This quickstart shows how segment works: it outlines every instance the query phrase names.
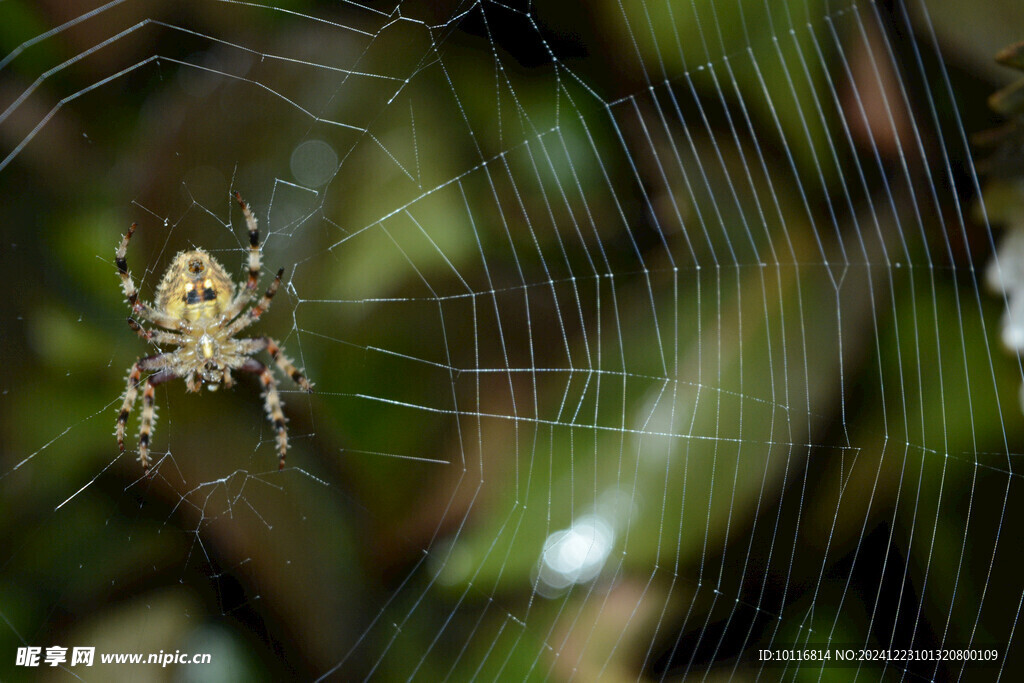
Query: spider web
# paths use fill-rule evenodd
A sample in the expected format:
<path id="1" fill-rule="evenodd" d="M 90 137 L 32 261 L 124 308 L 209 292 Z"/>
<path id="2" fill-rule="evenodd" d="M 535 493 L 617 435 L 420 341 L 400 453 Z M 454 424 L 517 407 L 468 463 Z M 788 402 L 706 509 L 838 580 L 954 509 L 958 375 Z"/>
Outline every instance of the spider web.
<path id="1" fill-rule="evenodd" d="M 173 665 L 177 679 L 272 678 L 423 680 L 766 679 L 1011 679 L 1022 668 L 1014 635 L 1023 599 L 1018 570 L 1021 363 L 994 344 L 1007 300 L 982 294 L 978 277 L 996 243 L 981 208 L 968 138 L 990 88 L 974 81 L 1007 78 L 982 62 L 951 69 L 939 47 L 964 41 L 975 25 L 939 39 L 945 5 L 855 2 L 520 3 L 113 2 L 70 9 L 7 0 L 1 7 L 0 189 L 6 214 L 3 413 L 0 639 L 5 672 L 20 646 L 95 646 L 98 652 L 211 652 L 212 665 Z M 110 435 L 131 361 L 150 352 L 128 329 L 111 253 L 129 223 L 140 224 L 127 259 L 146 299 L 176 251 L 203 246 L 242 281 L 248 241 L 232 191 L 252 205 L 264 236 L 262 286 L 284 265 L 283 288 L 250 334 L 275 336 L 316 385 L 309 397 L 280 377 L 292 448 L 281 473 L 256 382 L 240 380 L 231 390 L 187 395 L 180 380 L 160 386 L 151 479 Z M 764 663 L 759 650 L 814 647 L 998 650 L 994 662 Z M 82 679 L 145 674 L 156 665 L 63 665 L 58 671 Z M 1004 20 L 1005 40 L 985 36 L 987 55 L 1021 34 Z"/>

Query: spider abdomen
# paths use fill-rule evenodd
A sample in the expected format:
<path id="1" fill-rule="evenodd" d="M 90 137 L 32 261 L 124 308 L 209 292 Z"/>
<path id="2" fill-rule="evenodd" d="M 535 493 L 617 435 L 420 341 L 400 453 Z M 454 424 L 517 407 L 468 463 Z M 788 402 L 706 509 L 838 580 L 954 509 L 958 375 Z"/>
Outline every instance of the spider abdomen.
<path id="1" fill-rule="evenodd" d="M 222 265 L 202 249 L 191 250 L 177 254 L 158 286 L 155 303 L 157 308 L 165 311 L 173 317 L 190 321 L 209 320 L 215 319 L 222 315 L 230 305 L 235 290 Z"/>

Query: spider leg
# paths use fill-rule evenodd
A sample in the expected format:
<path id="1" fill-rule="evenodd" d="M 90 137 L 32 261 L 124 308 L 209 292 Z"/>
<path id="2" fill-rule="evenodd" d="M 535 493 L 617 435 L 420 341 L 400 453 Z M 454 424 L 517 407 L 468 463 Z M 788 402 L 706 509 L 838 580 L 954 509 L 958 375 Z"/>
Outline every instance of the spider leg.
<path id="1" fill-rule="evenodd" d="M 240 289 L 233 300 L 225 311 L 226 320 L 231 320 L 241 313 L 246 304 L 254 298 L 261 268 L 260 244 L 258 224 L 247 203 L 241 197 L 237 191 L 233 196 L 241 207 L 247 225 L 249 237 L 249 248 L 247 260 L 248 276 L 245 286 Z"/>
<path id="2" fill-rule="evenodd" d="M 227 326 L 224 333 L 225 337 L 232 337 L 241 330 L 255 322 L 270 306 L 273 298 L 279 288 L 284 269 L 282 267 L 277 273 L 275 278 L 266 291 L 259 303 L 255 305 Z"/>
<path id="3" fill-rule="evenodd" d="M 120 452 L 123 453 L 125 449 L 124 444 L 124 438 L 125 426 L 127 422 L 131 411 L 137 398 L 137 386 L 141 376 L 141 360 L 133 364 L 128 376 L 126 389 L 123 402 L 116 423 L 115 432 Z"/>
<path id="4" fill-rule="evenodd" d="M 133 307 L 138 299 L 138 293 L 136 289 L 132 278 L 127 266 L 126 255 L 127 248 L 137 226 L 137 223 L 132 223 L 115 253 L 116 266 L 117 266 L 122 283 L 122 288 L 129 302 Z"/>
<path id="5" fill-rule="evenodd" d="M 264 388 L 265 410 L 276 431 L 276 440 L 279 456 L 279 470 L 284 470 L 285 460 L 288 443 L 286 425 L 287 420 L 284 415 L 276 381 L 269 369 L 259 361 L 249 358 L 238 369 L 259 375 L 260 381 Z"/>
<path id="6" fill-rule="evenodd" d="M 178 377 L 171 369 L 165 369 L 152 375 L 147 379 L 143 395 L 143 407 L 141 415 L 141 420 L 139 440 L 139 459 L 144 470 L 145 476 L 149 474 L 150 463 L 148 453 L 153 426 L 156 418 L 155 399 L 155 386 Z"/>
<path id="7" fill-rule="evenodd" d="M 301 388 L 308 393 L 312 392 L 312 385 L 305 376 L 302 370 L 297 368 L 291 360 L 283 353 L 283 349 L 277 341 L 269 337 L 239 340 L 243 354 L 251 354 L 259 351 L 266 350 L 272 358 L 279 369 L 287 375 Z"/>
<path id="8" fill-rule="evenodd" d="M 259 232 L 257 220 L 246 203 L 237 191 L 234 196 L 239 204 L 245 218 L 249 236 L 250 246 L 248 256 L 248 277 L 245 289 L 248 295 L 254 294 L 257 287 L 261 266 Z"/>
<path id="9" fill-rule="evenodd" d="M 148 472 L 148 444 L 155 412 L 152 405 L 152 387 L 175 377 L 175 373 L 166 367 L 170 363 L 169 353 L 141 358 L 136 361 L 129 372 L 123 403 L 116 422 L 115 432 L 120 452 L 124 453 L 124 438 L 125 428 L 132 409 L 138 397 L 138 388 L 143 370 L 159 369 L 159 371 L 147 379 L 143 400 L 144 406 L 142 416 L 143 428 L 140 437 L 140 459 Z"/>
<path id="10" fill-rule="evenodd" d="M 160 329 L 154 330 L 149 330 L 130 317 L 126 319 L 130 328 L 138 334 L 140 338 L 158 345 L 172 345 L 181 346 L 189 341 L 182 335 L 169 332 Z"/>
<path id="11" fill-rule="evenodd" d="M 115 261 L 122 283 L 122 288 L 131 308 L 133 313 L 162 327 L 173 330 L 178 330 L 183 328 L 184 323 L 166 314 L 157 311 L 149 304 L 140 299 L 132 277 L 128 269 L 126 257 L 127 248 L 138 224 L 134 223 L 128 229 L 115 253 Z"/>

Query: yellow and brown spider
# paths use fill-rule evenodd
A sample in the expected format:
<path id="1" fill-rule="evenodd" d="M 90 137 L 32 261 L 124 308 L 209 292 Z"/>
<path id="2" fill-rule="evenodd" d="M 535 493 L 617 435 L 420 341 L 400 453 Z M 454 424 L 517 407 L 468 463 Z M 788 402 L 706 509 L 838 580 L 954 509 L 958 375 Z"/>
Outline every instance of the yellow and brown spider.
<path id="1" fill-rule="evenodd" d="M 280 284 L 282 267 L 260 301 L 242 313 L 255 298 L 261 267 L 258 222 L 237 191 L 234 197 L 241 207 L 249 231 L 248 278 L 245 284 L 236 288 L 221 264 L 203 249 L 184 251 L 177 254 L 158 285 L 154 306 L 140 300 L 127 265 L 126 251 L 137 224 L 132 224 L 115 252 L 117 268 L 133 315 L 165 329 L 146 329 L 132 316 L 127 323 L 142 338 L 157 345 L 177 345 L 175 350 L 139 358 L 130 369 L 122 406 L 116 424 L 116 435 L 120 451 L 124 452 L 124 429 L 136 399 L 143 372 L 153 371 L 145 381 L 139 440 L 139 459 L 147 475 L 150 464 L 148 452 L 155 415 L 155 386 L 176 378 L 184 378 L 188 391 L 197 392 L 204 383 L 211 390 L 232 385 L 231 370 L 237 370 L 259 375 L 267 414 L 275 429 L 279 458 L 279 469 L 283 469 L 288 445 L 286 423 L 276 381 L 270 369 L 250 355 L 266 350 L 279 368 L 304 390 L 311 393 L 312 385 L 303 374 L 283 353 L 280 344 L 268 337 L 234 339 L 235 335 L 258 319 L 268 308 Z"/>

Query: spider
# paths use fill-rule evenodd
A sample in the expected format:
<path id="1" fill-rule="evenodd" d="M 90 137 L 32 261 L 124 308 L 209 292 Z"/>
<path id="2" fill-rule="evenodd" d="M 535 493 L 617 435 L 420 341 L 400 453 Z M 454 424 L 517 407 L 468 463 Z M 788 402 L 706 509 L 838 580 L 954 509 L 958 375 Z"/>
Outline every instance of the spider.
<path id="1" fill-rule="evenodd" d="M 279 343 L 269 337 L 235 338 L 238 333 L 256 321 L 268 309 L 279 286 L 284 268 L 280 269 L 260 301 L 247 310 L 247 306 L 255 300 L 261 267 L 259 233 L 256 219 L 237 191 L 233 196 L 241 207 L 249 231 L 248 278 L 244 285 L 235 286 L 220 263 L 201 248 L 178 253 L 162 278 L 156 290 L 155 304 L 151 305 L 140 299 L 127 265 L 126 251 L 137 225 L 132 224 L 115 252 L 116 264 L 132 315 L 127 320 L 129 326 L 143 339 L 157 345 L 172 345 L 178 348 L 137 359 L 130 369 L 115 432 L 120 452 L 124 452 L 125 426 L 137 398 L 143 372 L 153 371 L 144 382 L 138 457 L 147 476 L 150 468 L 149 447 L 155 416 L 155 386 L 176 378 L 184 378 L 189 392 L 197 392 L 204 383 L 210 390 L 233 385 L 231 371 L 236 370 L 258 375 L 262 386 L 266 412 L 275 430 L 280 469 L 284 468 L 288 439 L 277 382 L 268 367 L 250 356 L 265 349 L 276 365 L 306 392 L 312 392 L 312 386 L 303 373 L 285 356 Z M 136 318 L 153 323 L 158 329 L 146 329 Z"/>

